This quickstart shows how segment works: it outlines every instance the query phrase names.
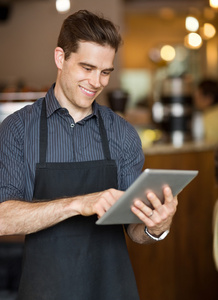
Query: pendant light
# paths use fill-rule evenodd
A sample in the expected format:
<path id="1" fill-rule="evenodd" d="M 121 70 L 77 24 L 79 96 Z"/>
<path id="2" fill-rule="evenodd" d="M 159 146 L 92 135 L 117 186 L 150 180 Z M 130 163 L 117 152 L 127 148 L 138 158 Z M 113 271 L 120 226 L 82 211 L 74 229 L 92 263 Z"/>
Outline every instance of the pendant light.
<path id="1" fill-rule="evenodd" d="M 71 3 L 70 5 L 70 0 L 56 0 L 56 8 L 59 13 L 65 13 L 69 11 L 70 9 Z"/>
<path id="2" fill-rule="evenodd" d="M 185 26 L 188 31 L 195 32 L 199 29 L 199 23 L 197 19 L 195 17 L 191 16 L 187 16 L 185 22 Z"/>
<path id="3" fill-rule="evenodd" d="M 217 9 L 218 7 L 218 0 L 211 0 L 209 1 L 210 7 Z"/>

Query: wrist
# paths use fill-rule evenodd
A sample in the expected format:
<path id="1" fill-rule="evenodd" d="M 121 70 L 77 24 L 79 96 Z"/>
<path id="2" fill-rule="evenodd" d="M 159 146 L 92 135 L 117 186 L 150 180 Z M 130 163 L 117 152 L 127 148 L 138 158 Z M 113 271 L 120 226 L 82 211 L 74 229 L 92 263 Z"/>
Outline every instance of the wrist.
<path id="1" fill-rule="evenodd" d="M 80 205 L 81 205 L 79 200 L 81 200 L 77 197 L 78 196 L 74 197 L 65 198 L 63 202 L 63 214 L 66 214 L 68 218 L 71 217 L 78 215 L 80 215 Z"/>
<path id="2" fill-rule="evenodd" d="M 156 241 L 160 241 L 164 239 L 169 233 L 169 230 L 164 231 L 161 235 L 157 236 L 153 235 L 148 231 L 147 227 L 145 227 L 144 231 L 146 235 L 150 237 L 152 239 Z"/>

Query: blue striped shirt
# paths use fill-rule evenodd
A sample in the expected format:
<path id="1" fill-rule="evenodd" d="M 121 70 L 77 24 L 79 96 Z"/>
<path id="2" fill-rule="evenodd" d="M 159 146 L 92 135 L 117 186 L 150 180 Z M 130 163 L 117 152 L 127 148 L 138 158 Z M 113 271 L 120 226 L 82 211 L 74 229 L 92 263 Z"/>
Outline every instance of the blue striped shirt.
<path id="1" fill-rule="evenodd" d="M 101 140 L 99 132 L 98 111 L 99 110 L 103 119 L 109 142 L 109 146 L 111 154 L 111 158 L 116 161 L 118 172 L 118 188 L 125 191 L 131 183 L 137 178 L 141 171 L 144 161 L 144 155 L 141 146 L 141 141 L 134 127 L 116 114 L 108 107 L 93 103 L 93 113 L 75 124 L 67 109 L 61 107 L 54 95 L 53 85 L 45 97 L 47 112 L 48 134 L 48 141 L 46 158 L 47 162 L 78 162 L 104 159 Z M 3 121 L 0 127 L 0 202 L 11 199 L 23 199 L 28 201 L 32 201 L 34 184 L 36 163 L 39 162 L 39 135 L 40 117 L 43 98 L 39 98 L 34 104 L 25 106 L 25 107 L 9 116 Z"/>

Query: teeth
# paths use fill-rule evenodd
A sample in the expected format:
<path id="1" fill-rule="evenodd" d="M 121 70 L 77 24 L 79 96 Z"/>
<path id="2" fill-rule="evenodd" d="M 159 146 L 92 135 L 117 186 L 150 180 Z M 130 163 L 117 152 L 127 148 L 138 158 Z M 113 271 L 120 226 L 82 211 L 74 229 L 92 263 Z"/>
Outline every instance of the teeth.
<path id="1" fill-rule="evenodd" d="M 88 90 L 83 87 L 80 88 L 86 92 L 91 95 L 92 94 L 93 94 L 95 93 Z"/>

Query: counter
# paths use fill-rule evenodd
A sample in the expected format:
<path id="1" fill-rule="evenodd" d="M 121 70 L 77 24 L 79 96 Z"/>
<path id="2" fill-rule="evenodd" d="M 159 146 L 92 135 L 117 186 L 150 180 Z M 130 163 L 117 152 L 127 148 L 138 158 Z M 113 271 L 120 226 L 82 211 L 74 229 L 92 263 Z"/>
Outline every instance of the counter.
<path id="1" fill-rule="evenodd" d="M 155 144 L 152 146 L 148 147 L 144 147 L 144 152 L 145 156 L 148 155 L 169 154 L 178 154 L 194 152 L 210 151 L 211 150 L 213 151 L 218 148 L 218 144 L 214 143 L 206 143 L 202 141 L 198 142 L 188 142 L 184 143 L 184 145 L 180 147 L 176 147 L 172 145 L 174 144 Z"/>

